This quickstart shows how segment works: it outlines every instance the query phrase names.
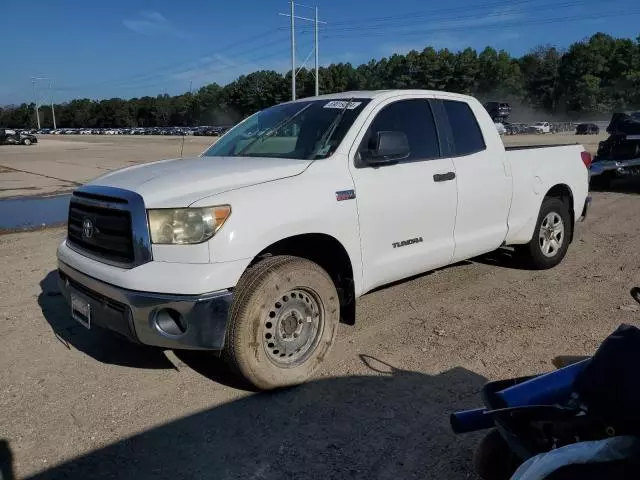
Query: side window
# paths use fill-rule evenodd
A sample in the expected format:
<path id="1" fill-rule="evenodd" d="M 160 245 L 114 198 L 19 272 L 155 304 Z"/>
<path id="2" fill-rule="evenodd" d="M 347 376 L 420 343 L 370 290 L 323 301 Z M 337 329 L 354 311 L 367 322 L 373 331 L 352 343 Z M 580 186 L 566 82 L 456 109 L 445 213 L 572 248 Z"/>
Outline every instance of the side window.
<path id="1" fill-rule="evenodd" d="M 410 156 L 404 162 L 440 158 L 440 150 L 437 132 L 433 115 L 428 100 L 422 100 L 414 99 L 397 101 L 385 107 L 377 114 L 366 133 L 359 147 L 359 152 L 374 149 L 373 141 L 376 137 L 376 132 L 387 131 L 398 131 L 406 134 L 411 152 Z M 365 166 L 357 161 L 356 166 Z"/>
<path id="2" fill-rule="evenodd" d="M 483 151 L 486 147 L 483 136 L 475 116 L 467 103 L 458 101 L 443 100 L 443 106 L 449 122 L 454 143 L 454 155 L 459 156 L 467 155 Z"/>

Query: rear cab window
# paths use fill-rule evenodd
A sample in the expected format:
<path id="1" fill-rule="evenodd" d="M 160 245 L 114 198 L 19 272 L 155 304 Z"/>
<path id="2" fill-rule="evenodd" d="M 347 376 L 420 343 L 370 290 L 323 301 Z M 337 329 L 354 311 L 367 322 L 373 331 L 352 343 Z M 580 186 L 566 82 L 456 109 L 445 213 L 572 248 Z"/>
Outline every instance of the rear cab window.
<path id="1" fill-rule="evenodd" d="M 449 144 L 451 156 L 461 156 L 470 155 L 485 150 L 486 146 L 483 135 L 474 113 L 466 102 L 442 99 L 443 110 L 450 128 L 450 135 Z"/>

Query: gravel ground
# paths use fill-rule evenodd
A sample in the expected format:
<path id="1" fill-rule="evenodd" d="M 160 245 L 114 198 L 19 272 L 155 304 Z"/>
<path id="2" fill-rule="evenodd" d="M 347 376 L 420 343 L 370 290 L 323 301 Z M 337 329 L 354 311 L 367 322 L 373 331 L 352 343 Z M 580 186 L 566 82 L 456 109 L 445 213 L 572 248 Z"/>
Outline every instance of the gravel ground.
<path id="1" fill-rule="evenodd" d="M 217 137 L 185 137 L 183 146 L 181 137 L 167 136 L 96 136 L 88 135 L 64 136 L 40 135 L 37 144 L 29 146 L 15 145 L 0 146 L 0 199 L 19 196 L 48 195 L 70 191 L 91 179 L 119 168 L 166 158 L 179 158 L 182 151 L 184 157 L 198 155 L 209 145 L 215 141 Z"/>
<path id="2" fill-rule="evenodd" d="M 620 322 L 637 323 L 638 310 L 627 292 L 639 283 L 640 230 L 638 184 L 618 185 L 615 192 L 596 192 L 588 221 L 579 226 L 565 262 L 553 270 L 538 272 L 521 269 L 502 251 L 387 287 L 360 299 L 355 327 L 342 326 L 335 348 L 314 381 L 284 392 L 252 393 L 238 385 L 216 358 L 206 353 L 182 353 L 136 346 L 107 331 L 88 330 L 69 319 L 68 310 L 56 287 L 55 250 L 64 235 L 62 228 L 0 236 L 0 318 L 4 327 L 0 342 L 0 436 L 9 442 L 17 478 L 221 478 L 279 479 L 284 478 L 472 478 L 471 457 L 481 435 L 454 436 L 449 430 L 448 413 L 480 405 L 479 391 L 485 381 L 552 370 L 553 356 L 590 354 Z"/>

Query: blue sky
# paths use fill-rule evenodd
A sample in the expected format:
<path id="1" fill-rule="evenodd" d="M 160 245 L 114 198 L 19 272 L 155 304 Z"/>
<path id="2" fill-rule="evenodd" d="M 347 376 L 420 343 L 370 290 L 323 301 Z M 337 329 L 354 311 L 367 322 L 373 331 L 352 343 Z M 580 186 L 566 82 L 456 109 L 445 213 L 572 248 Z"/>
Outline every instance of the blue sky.
<path id="1" fill-rule="evenodd" d="M 5 2 L 0 9 L 0 43 L 3 47 L 3 59 L 0 65 L 0 105 L 34 100 L 31 76 L 53 78 L 55 99 L 130 97 L 163 93 L 176 94 L 211 82 L 227 83 L 241 74 L 260 69 L 288 70 L 290 64 L 288 19 L 277 14 L 289 11 L 287 0 L 182 0 L 112 0 L 101 2 L 78 0 L 31 0 L 27 2 Z M 428 46 L 457 50 L 470 46 L 479 50 L 487 44 L 519 56 L 538 44 L 553 44 L 563 47 L 600 30 L 615 36 L 636 38 L 640 33 L 640 4 L 635 0 L 453 0 L 446 2 L 412 0 L 317 0 L 321 19 L 327 22 L 320 32 L 320 63 L 350 62 L 355 65 L 369 60 Z M 312 50 L 313 37 L 308 22 L 299 22 L 298 62 L 302 63 Z M 39 80 L 37 91 L 41 102 L 48 101 L 47 81 Z M 313 10 L 297 6 L 296 15 L 313 16 Z"/>

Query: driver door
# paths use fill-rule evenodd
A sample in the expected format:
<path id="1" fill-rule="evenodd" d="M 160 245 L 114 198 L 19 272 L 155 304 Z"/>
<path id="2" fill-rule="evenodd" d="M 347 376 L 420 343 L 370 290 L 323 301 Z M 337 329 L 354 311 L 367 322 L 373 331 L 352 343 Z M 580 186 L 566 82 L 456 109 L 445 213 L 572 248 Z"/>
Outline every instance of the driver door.
<path id="1" fill-rule="evenodd" d="M 357 138 L 352 151 L 350 168 L 355 187 L 359 219 L 361 248 L 363 264 L 364 291 L 451 263 L 454 251 L 454 232 L 457 203 L 457 185 L 452 158 L 442 158 L 437 130 L 428 97 L 417 99 L 413 96 L 407 99 L 399 98 L 388 99 L 374 110 Z M 360 154 L 370 147 L 370 139 L 381 131 L 401 132 L 406 135 L 411 152 L 408 158 L 374 167 L 366 163 Z"/>

